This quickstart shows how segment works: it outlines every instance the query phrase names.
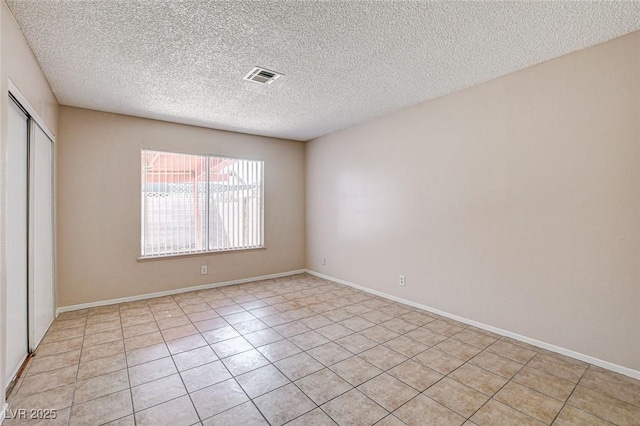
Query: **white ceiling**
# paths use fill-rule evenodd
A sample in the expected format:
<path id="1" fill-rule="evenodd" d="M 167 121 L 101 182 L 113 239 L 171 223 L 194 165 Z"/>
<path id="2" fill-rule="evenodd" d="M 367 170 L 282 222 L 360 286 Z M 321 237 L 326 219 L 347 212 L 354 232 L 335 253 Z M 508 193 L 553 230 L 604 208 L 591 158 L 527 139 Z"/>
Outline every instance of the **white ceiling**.
<path id="1" fill-rule="evenodd" d="M 60 104 L 228 130 L 305 141 L 568 53 L 640 29 L 640 2 L 450 2 L 360 1 L 327 2 L 279 1 L 235 1 L 223 2 L 185 1 L 60 1 L 8 0 L 8 4 L 32 48 Z M 271 85 L 260 85 L 242 79 L 256 65 L 286 74 Z"/>

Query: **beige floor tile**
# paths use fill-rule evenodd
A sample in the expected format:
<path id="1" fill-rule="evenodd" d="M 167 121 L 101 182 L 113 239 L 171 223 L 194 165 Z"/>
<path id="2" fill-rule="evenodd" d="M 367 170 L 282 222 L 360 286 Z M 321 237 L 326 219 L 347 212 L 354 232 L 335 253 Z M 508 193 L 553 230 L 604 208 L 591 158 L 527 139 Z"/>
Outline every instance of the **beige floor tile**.
<path id="1" fill-rule="evenodd" d="M 234 379 L 230 379 L 223 382 L 213 385 L 192 393 L 190 395 L 196 409 L 201 419 L 206 419 L 248 401 L 248 397 Z"/>
<path id="2" fill-rule="evenodd" d="M 424 327 L 420 327 L 405 334 L 405 336 L 417 341 L 425 345 L 430 347 L 435 345 L 447 339 L 448 337 L 444 335 Z"/>
<path id="3" fill-rule="evenodd" d="M 83 347 L 89 347 L 105 343 L 119 340 L 123 339 L 122 328 L 102 332 L 90 335 L 84 337 L 83 343 Z"/>
<path id="4" fill-rule="evenodd" d="M 272 364 L 249 372 L 236 377 L 237 381 L 250 398 L 255 398 L 277 388 L 290 383 L 290 381 L 277 369 Z"/>
<path id="5" fill-rule="evenodd" d="M 421 392 L 442 378 L 443 375 L 413 360 L 408 360 L 387 371 L 387 373 L 393 376 L 417 390 Z"/>
<path id="6" fill-rule="evenodd" d="M 128 369 L 130 384 L 131 386 L 135 386 L 159 379 L 160 378 L 172 375 L 178 372 L 171 357 L 166 357 L 153 361 L 137 365 Z"/>
<path id="7" fill-rule="evenodd" d="M 188 391 L 191 392 L 207 387 L 229 379 L 231 376 L 220 360 L 214 362 L 197 367 L 181 372 L 180 374 Z"/>
<path id="8" fill-rule="evenodd" d="M 236 426 L 243 425 L 268 426 L 268 424 L 258 409 L 257 409 L 252 401 L 248 401 L 203 421 L 203 426 Z"/>
<path id="9" fill-rule="evenodd" d="M 259 318 L 264 322 L 271 327 L 277 326 L 283 324 L 296 320 L 285 313 L 281 312 L 276 314 Z"/>
<path id="10" fill-rule="evenodd" d="M 358 332 L 374 326 L 377 324 L 359 316 L 356 316 L 342 321 L 339 323 L 355 332 Z"/>
<path id="11" fill-rule="evenodd" d="M 253 347 L 247 340 L 242 337 L 238 337 L 211 344 L 211 347 L 219 358 L 224 358 L 230 356 L 253 349 Z"/>
<path id="12" fill-rule="evenodd" d="M 358 354 L 370 349 L 378 345 L 378 343 L 358 333 L 356 333 L 351 335 L 335 340 L 335 343 L 337 343 L 344 348 L 355 354 Z"/>
<path id="13" fill-rule="evenodd" d="M 572 394 L 567 403 L 572 406 L 604 419 L 615 424 L 624 425 L 630 425 L 637 424 L 640 417 L 640 408 L 617 399 L 582 386 L 578 385 Z"/>
<path id="14" fill-rule="evenodd" d="M 465 418 L 461 416 L 424 395 L 422 393 L 392 413 L 406 424 L 411 426 L 432 425 L 461 425 L 465 422 Z"/>
<path id="15" fill-rule="evenodd" d="M 499 340 L 487 348 L 486 350 L 522 364 L 525 364 L 533 358 L 538 353 L 535 351 L 503 340 Z"/>
<path id="16" fill-rule="evenodd" d="M 525 414 L 495 400 L 491 399 L 474 414 L 469 420 L 480 426 L 502 426 L 504 425 L 541 426 L 545 424 Z"/>
<path id="17" fill-rule="evenodd" d="M 388 415 L 388 412 L 357 389 L 353 389 L 323 405 L 321 408 L 326 413 L 336 422 L 341 425 L 371 425 L 375 423 Z"/>
<path id="18" fill-rule="evenodd" d="M 458 333 L 463 330 L 466 326 L 459 323 L 455 323 L 451 321 L 442 319 L 438 319 L 425 325 L 424 327 L 443 335 L 450 337 Z"/>
<path id="19" fill-rule="evenodd" d="M 384 313 L 377 310 L 373 310 L 359 315 L 361 317 L 367 320 L 377 324 L 387 321 L 393 318 L 392 316 Z"/>
<path id="20" fill-rule="evenodd" d="M 633 424 L 640 416 L 640 381 L 537 347 L 321 279 L 304 274 L 60 314 L 54 322 L 9 399 L 10 407 L 57 408 L 62 416 L 51 424 L 87 424 L 106 423 L 122 426 L 137 423 L 207 424 L 268 424 L 230 372 L 234 373 L 252 395 L 259 395 L 275 424 L 289 419 L 294 424 L 336 424 L 312 401 L 334 410 L 343 419 L 337 423 L 396 425 L 404 422 L 419 424 L 542 424 L 531 416 L 557 424 Z M 355 414 L 350 399 L 361 401 L 383 411 L 374 421 Z M 136 396 L 136 420 L 133 414 L 132 391 Z M 309 405 L 303 409 L 295 405 L 297 398 Z M 387 370 L 386 374 L 363 357 Z M 143 389 L 148 401 L 141 406 Z M 399 417 L 391 416 L 383 406 L 395 412 Z M 340 412 L 339 407 L 351 409 L 351 413 Z M 493 395 L 477 412 L 473 410 Z M 15 424 L 16 420 L 6 420 L 7 426 Z M 193 397 L 199 416 L 190 402 Z M 174 382 L 158 386 L 168 379 Z M 561 404 L 571 394 L 567 405 Z"/>
<path id="21" fill-rule="evenodd" d="M 77 380 L 85 380 L 96 376 L 115 371 L 125 369 L 127 364 L 124 353 L 120 353 L 110 356 L 79 364 L 77 376 Z"/>
<path id="22" fill-rule="evenodd" d="M 307 353 L 326 366 L 329 366 L 348 358 L 354 355 L 352 353 L 333 342 L 330 342 L 323 345 L 319 346 L 307 351 Z"/>
<path id="23" fill-rule="evenodd" d="M 135 420 L 134 415 L 129 415 L 119 419 L 106 423 L 107 426 L 135 426 Z"/>
<path id="24" fill-rule="evenodd" d="M 340 324 L 337 323 L 316 329 L 315 331 L 330 340 L 335 340 L 343 337 L 348 336 L 354 333 L 354 331 Z"/>
<path id="25" fill-rule="evenodd" d="M 482 350 L 472 345 L 467 344 L 455 339 L 447 339 L 447 340 L 440 342 L 432 348 L 439 350 L 462 360 L 467 361 L 475 356 Z"/>
<path id="26" fill-rule="evenodd" d="M 406 424 L 393 415 L 390 414 L 375 424 L 375 426 L 402 426 Z"/>
<path id="27" fill-rule="evenodd" d="M 380 345 L 364 352 L 359 355 L 360 357 L 384 371 L 394 367 L 399 364 L 407 360 L 408 358 L 384 346 Z"/>
<path id="28" fill-rule="evenodd" d="M 315 331 L 310 331 L 292 337 L 287 340 L 293 343 L 301 349 L 306 351 L 322 345 L 329 342 L 329 340 Z"/>
<path id="29" fill-rule="evenodd" d="M 263 322 L 256 318 L 249 320 L 238 323 L 233 324 L 233 326 L 240 334 L 244 335 L 268 328 L 268 326 Z"/>
<path id="30" fill-rule="evenodd" d="M 399 334 L 380 325 L 376 325 L 360 332 L 360 334 L 364 336 L 381 344 L 393 339 L 399 336 Z"/>
<path id="31" fill-rule="evenodd" d="M 493 398 L 505 404 L 545 423 L 550 424 L 557 415 L 562 407 L 563 403 L 553 398 L 547 396 L 527 387 L 513 382 L 508 382 Z"/>
<path id="32" fill-rule="evenodd" d="M 292 381 L 294 381 L 324 368 L 324 366 L 306 353 L 300 353 L 273 363 L 275 367 L 276 367 Z"/>
<path id="33" fill-rule="evenodd" d="M 493 395 L 507 383 L 508 379 L 490 372 L 472 364 L 468 363 L 463 365 L 451 373 L 449 376 L 459 382 L 489 396 Z"/>
<path id="34" fill-rule="evenodd" d="M 154 316 L 157 323 L 159 329 L 162 330 L 177 327 L 188 324 L 191 322 L 187 316 L 183 314 L 181 310 L 178 310 L 178 314 L 174 315 L 158 316 L 159 315 Z"/>
<path id="35" fill-rule="evenodd" d="M 438 350 L 432 348 L 414 357 L 412 359 L 444 375 L 448 374 L 464 363 L 464 361 L 458 358 Z"/>
<path id="36" fill-rule="evenodd" d="M 128 352 L 138 349 L 162 343 L 164 342 L 163 335 L 158 331 L 148 333 L 124 339 L 125 349 Z"/>
<path id="37" fill-rule="evenodd" d="M 219 317 L 219 315 L 213 309 L 209 308 L 208 309 L 201 311 L 187 314 L 188 317 L 193 323 L 207 320 Z"/>
<path id="38" fill-rule="evenodd" d="M 352 389 L 352 386 L 335 373 L 326 368 L 321 370 L 296 381 L 296 385 L 316 404 L 321 405 L 330 400 Z"/>
<path id="39" fill-rule="evenodd" d="M 612 423 L 569 405 L 565 405 L 556 419 L 553 424 L 559 426 L 612 426 Z"/>
<path id="40" fill-rule="evenodd" d="M 27 374 L 28 376 L 53 370 L 60 368 L 74 365 L 79 363 L 81 351 L 80 349 L 70 351 L 50 356 L 34 356 L 28 369 Z"/>
<path id="41" fill-rule="evenodd" d="M 270 361 L 275 362 L 285 358 L 301 352 L 299 348 L 292 343 L 287 340 L 281 340 L 276 342 L 265 345 L 258 348 L 258 351 Z"/>
<path id="42" fill-rule="evenodd" d="M 238 337 L 240 337 L 240 335 L 233 327 L 229 326 L 225 326 L 220 328 L 200 333 L 210 345 L 216 343 L 226 340 Z"/>
<path id="43" fill-rule="evenodd" d="M 124 344 L 123 340 L 117 340 L 119 341 L 110 342 L 103 344 L 94 346 L 87 348 L 82 348 L 81 356 L 80 360 L 82 363 L 95 360 L 101 358 L 106 357 L 120 353 L 124 353 Z"/>
<path id="44" fill-rule="evenodd" d="M 128 389 L 112 394 L 108 395 L 80 404 L 74 405 L 71 410 L 70 420 L 69 425 L 73 426 L 78 425 L 85 425 L 90 426 L 98 424 L 103 424 L 126 416 L 133 413 L 131 394 Z"/>
<path id="45" fill-rule="evenodd" d="M 358 386 L 368 380 L 382 373 L 383 371 L 358 356 L 354 356 L 350 358 L 335 364 L 330 367 L 332 371 L 333 371 L 353 386 Z"/>
<path id="46" fill-rule="evenodd" d="M 129 382 L 128 375 L 126 370 L 121 370 L 94 377 L 86 380 L 80 381 L 76 383 L 76 390 L 74 396 L 74 404 L 80 403 L 84 402 L 119 391 L 124 390 L 129 388 Z"/>
<path id="47" fill-rule="evenodd" d="M 133 405 L 136 412 L 159 404 L 186 394 L 187 392 L 179 375 L 175 374 L 155 381 L 131 388 L 131 393 L 133 401 Z"/>
<path id="48" fill-rule="evenodd" d="M 17 396 L 9 400 L 9 407 L 14 410 L 21 409 L 29 410 L 34 409 L 43 409 L 43 408 L 59 410 L 72 406 L 75 387 L 75 383 L 71 383 L 66 385 L 42 392 L 37 393 L 22 397 Z"/>
<path id="49" fill-rule="evenodd" d="M 587 364 L 578 364 L 566 361 L 554 356 L 550 356 L 539 352 L 528 364 L 529 367 L 535 368 L 574 383 L 578 382 L 587 368 Z"/>
<path id="50" fill-rule="evenodd" d="M 173 355 L 201 347 L 206 346 L 207 344 L 206 340 L 199 334 L 176 339 L 166 343 L 170 353 Z"/>
<path id="51" fill-rule="evenodd" d="M 400 334 L 404 334 L 415 329 L 419 327 L 419 326 L 413 323 L 404 320 L 400 318 L 394 318 L 387 321 L 381 323 L 380 325 L 395 332 Z"/>
<path id="52" fill-rule="evenodd" d="M 165 329 L 161 331 L 163 337 L 165 341 L 169 341 L 189 336 L 199 334 L 199 331 L 191 324 L 186 324 L 181 326 L 172 328 Z"/>
<path id="53" fill-rule="evenodd" d="M 330 324 L 334 322 L 321 315 L 315 315 L 310 317 L 299 320 L 306 326 L 313 330 Z"/>
<path id="54" fill-rule="evenodd" d="M 230 304 L 227 304 L 227 305 L 215 308 L 216 312 L 220 315 L 222 316 L 231 315 L 237 313 L 245 312 L 244 308 L 234 303 Z"/>
<path id="55" fill-rule="evenodd" d="M 85 330 L 85 336 L 113 330 L 117 330 L 122 328 L 121 322 L 119 318 L 107 321 L 95 323 L 88 323 Z"/>
<path id="56" fill-rule="evenodd" d="M 202 346 L 204 347 L 197 348 L 174 355 L 172 357 L 179 371 L 183 371 L 219 360 L 218 358 L 209 346 Z"/>
<path id="57" fill-rule="evenodd" d="M 135 417 L 136 425 L 141 426 L 155 426 L 163 424 L 169 424 L 172 426 L 189 426 L 200 421 L 191 400 L 188 396 L 183 396 L 142 411 L 136 412 Z"/>
<path id="58" fill-rule="evenodd" d="M 134 316 L 123 318 L 121 320 L 122 325 L 124 328 L 131 327 L 151 322 L 151 323 L 155 324 L 155 319 L 153 315 L 149 311 L 149 313 L 142 314 Z"/>
<path id="59" fill-rule="evenodd" d="M 315 408 L 315 404 L 301 391 L 293 384 L 289 384 L 259 397 L 254 400 L 256 405 L 271 425 L 281 425 Z"/>
<path id="60" fill-rule="evenodd" d="M 276 309 L 270 306 L 266 306 L 264 307 L 250 310 L 250 311 L 256 318 L 260 318 L 278 313 L 279 311 Z"/>
<path id="61" fill-rule="evenodd" d="M 486 348 L 497 341 L 497 339 L 493 337 L 480 333 L 474 331 L 469 329 L 466 329 L 452 336 L 452 338 L 463 342 L 477 347 L 481 349 L 485 349 Z"/>
<path id="62" fill-rule="evenodd" d="M 225 358 L 222 361 L 232 375 L 236 376 L 256 369 L 269 364 L 269 360 L 265 359 L 257 350 L 253 349 L 245 352 Z"/>
<path id="63" fill-rule="evenodd" d="M 268 328 L 268 329 L 261 330 L 246 334 L 243 337 L 248 341 L 255 347 L 263 346 L 277 341 L 283 340 L 283 336 L 278 333 L 272 329 Z"/>
<path id="64" fill-rule="evenodd" d="M 416 310 L 416 311 L 411 312 L 401 315 L 400 318 L 406 321 L 410 322 L 419 326 L 423 326 L 430 322 L 436 320 L 431 315 L 424 311 L 420 311 Z"/>
<path id="65" fill-rule="evenodd" d="M 452 379 L 446 377 L 429 388 L 423 393 L 432 399 L 461 415 L 468 418 L 480 408 L 484 404 L 488 401 L 489 396 L 483 394 Z"/>
<path id="66" fill-rule="evenodd" d="M 333 426 L 337 425 L 330 417 L 319 408 L 317 408 L 295 419 L 287 424 L 287 426 L 307 426 L 311 425 L 316 426 Z"/>
<path id="67" fill-rule="evenodd" d="M 51 343 L 72 338 L 83 337 L 85 332 L 85 325 L 80 325 L 78 326 L 70 327 L 57 330 L 50 328 L 43 338 L 41 344 Z"/>
<path id="68" fill-rule="evenodd" d="M 83 342 L 83 337 L 76 337 L 51 343 L 39 345 L 36 354 L 41 357 L 48 356 L 79 349 L 82 348 Z"/>
<path id="69" fill-rule="evenodd" d="M 565 380 L 552 375 L 526 366 L 517 373 L 512 380 L 517 383 L 521 384 L 542 393 L 546 395 L 565 402 L 568 398 L 575 387 L 574 383 Z"/>
<path id="70" fill-rule="evenodd" d="M 78 369 L 77 365 L 66 367 L 46 372 L 33 375 L 26 377 L 20 386 L 17 393 L 18 396 L 26 396 L 45 391 L 75 382 Z"/>
<path id="71" fill-rule="evenodd" d="M 149 333 L 158 332 L 159 330 L 155 321 L 150 321 L 152 322 L 147 322 L 135 325 L 129 327 L 123 328 L 123 335 L 125 339 L 142 335 Z"/>
<path id="72" fill-rule="evenodd" d="M 323 313 L 323 317 L 324 316 L 332 321 L 337 322 L 339 322 L 352 317 L 356 315 L 342 308 L 338 308 L 338 309 L 331 310 Z"/>
<path id="73" fill-rule="evenodd" d="M 634 405 L 640 408 L 640 381 L 614 372 L 598 368 L 594 366 L 590 366 L 581 379 L 579 383 L 580 385 L 621 400 Z"/>
<path id="74" fill-rule="evenodd" d="M 412 357 L 428 349 L 428 347 L 416 341 L 405 336 L 400 336 L 396 338 L 391 340 L 384 343 L 384 347 L 385 346 L 407 357 Z"/>
<path id="75" fill-rule="evenodd" d="M 195 327 L 201 332 L 203 332 L 225 327 L 230 324 L 222 318 L 218 317 L 194 323 Z"/>
<path id="76" fill-rule="evenodd" d="M 302 321 L 298 320 L 300 321 L 295 321 L 277 326 L 272 329 L 277 332 L 284 337 L 287 338 L 311 331 L 311 329 L 305 325 Z"/>
<path id="77" fill-rule="evenodd" d="M 127 363 L 129 367 L 162 358 L 170 355 L 166 345 L 163 343 L 155 345 L 146 347 L 134 350 L 126 353 L 126 357 Z"/>
<path id="78" fill-rule="evenodd" d="M 359 386 L 358 389 L 363 393 L 389 411 L 393 411 L 414 397 L 419 393 L 416 390 L 387 373 L 383 373 Z"/>
<path id="79" fill-rule="evenodd" d="M 479 354 L 468 362 L 501 376 L 510 379 L 524 366 L 521 364 L 516 362 L 492 353 L 486 351 Z"/>

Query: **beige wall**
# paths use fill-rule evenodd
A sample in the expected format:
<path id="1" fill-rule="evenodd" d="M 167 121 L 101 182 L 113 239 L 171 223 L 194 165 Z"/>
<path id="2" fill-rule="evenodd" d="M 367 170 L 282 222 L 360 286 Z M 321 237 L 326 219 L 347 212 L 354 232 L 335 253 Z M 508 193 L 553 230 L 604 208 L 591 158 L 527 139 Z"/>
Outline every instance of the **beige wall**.
<path id="1" fill-rule="evenodd" d="M 65 306 L 283 272 L 304 268 L 304 147 L 303 143 L 213 130 L 62 106 L 60 117 L 60 132 L 58 145 L 57 268 L 57 306 Z M 140 248 L 140 153 L 141 147 L 193 153 L 208 153 L 242 158 L 261 159 L 265 161 L 265 235 L 266 249 L 231 253 L 139 262 Z M 209 275 L 200 275 L 200 265 L 208 265 Z"/>
<path id="2" fill-rule="evenodd" d="M 306 161 L 307 267 L 316 271 L 499 328 L 640 371 L 640 99 L 640 31 L 630 35 L 578 52 L 308 143 Z M 406 274 L 407 288 L 398 287 L 398 274 Z"/>
<path id="3" fill-rule="evenodd" d="M 0 272 L 0 359 L 4 360 L 0 364 L 0 411 L 4 403 L 5 397 L 4 392 L 8 383 L 4 383 L 5 373 L 4 355 L 6 350 L 5 331 L 12 324 L 6 324 L 6 314 L 5 310 L 6 298 L 6 251 L 12 248 L 7 247 L 5 230 L 6 192 L 6 155 L 7 133 L 6 125 L 8 110 L 8 82 L 10 78 L 53 133 L 57 132 L 58 113 L 58 104 L 36 60 L 7 7 L 4 1 L 0 1 Z"/>

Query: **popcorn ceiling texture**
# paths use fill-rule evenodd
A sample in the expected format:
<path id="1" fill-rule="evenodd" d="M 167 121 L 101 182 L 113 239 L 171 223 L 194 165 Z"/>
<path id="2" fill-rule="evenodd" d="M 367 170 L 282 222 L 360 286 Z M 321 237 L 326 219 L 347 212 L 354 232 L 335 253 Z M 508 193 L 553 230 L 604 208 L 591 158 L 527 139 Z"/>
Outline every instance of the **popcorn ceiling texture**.
<path id="1" fill-rule="evenodd" d="M 220 2 L 186 1 L 21 1 L 7 2 L 61 104 L 227 130 L 305 141 L 563 55 L 640 29 L 640 2 L 361 2 L 240 1 Z M 256 65 L 284 73 L 282 78 L 267 87 L 241 79 Z"/>

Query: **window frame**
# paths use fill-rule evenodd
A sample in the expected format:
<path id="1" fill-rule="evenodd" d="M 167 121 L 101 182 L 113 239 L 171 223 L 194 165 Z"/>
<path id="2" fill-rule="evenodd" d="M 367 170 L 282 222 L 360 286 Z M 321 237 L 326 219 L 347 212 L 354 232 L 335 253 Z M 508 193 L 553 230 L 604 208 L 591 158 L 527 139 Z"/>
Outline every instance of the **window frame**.
<path id="1" fill-rule="evenodd" d="M 145 215 L 144 204 L 141 199 L 140 210 L 140 222 L 139 226 L 140 236 L 140 242 L 139 255 L 137 261 L 141 262 L 198 256 L 206 256 L 218 254 L 226 254 L 240 252 L 262 250 L 266 250 L 265 234 L 265 186 L 264 182 L 265 170 L 265 161 L 261 159 L 223 155 L 198 152 L 189 152 L 174 150 L 143 147 L 140 150 L 140 159 L 142 159 L 145 151 L 172 154 L 198 156 L 208 158 L 206 159 L 216 158 L 245 161 L 253 161 L 261 163 L 260 174 L 260 195 L 259 199 L 260 205 L 259 219 L 260 223 L 260 231 L 259 236 L 261 244 L 257 246 L 235 248 L 231 248 L 216 250 L 210 250 L 208 242 L 205 250 L 195 252 L 154 255 L 143 255 L 145 241 L 144 234 L 144 217 Z M 210 189 L 210 181 L 209 170 L 207 170 L 207 201 L 209 201 Z M 209 233 L 208 226 L 209 228 L 210 210 L 207 202 L 207 211 L 206 215 L 207 229 L 207 236 Z M 144 183 L 141 175 L 140 188 L 141 192 L 144 192 Z M 138 170 L 142 174 L 143 170 Z"/>

